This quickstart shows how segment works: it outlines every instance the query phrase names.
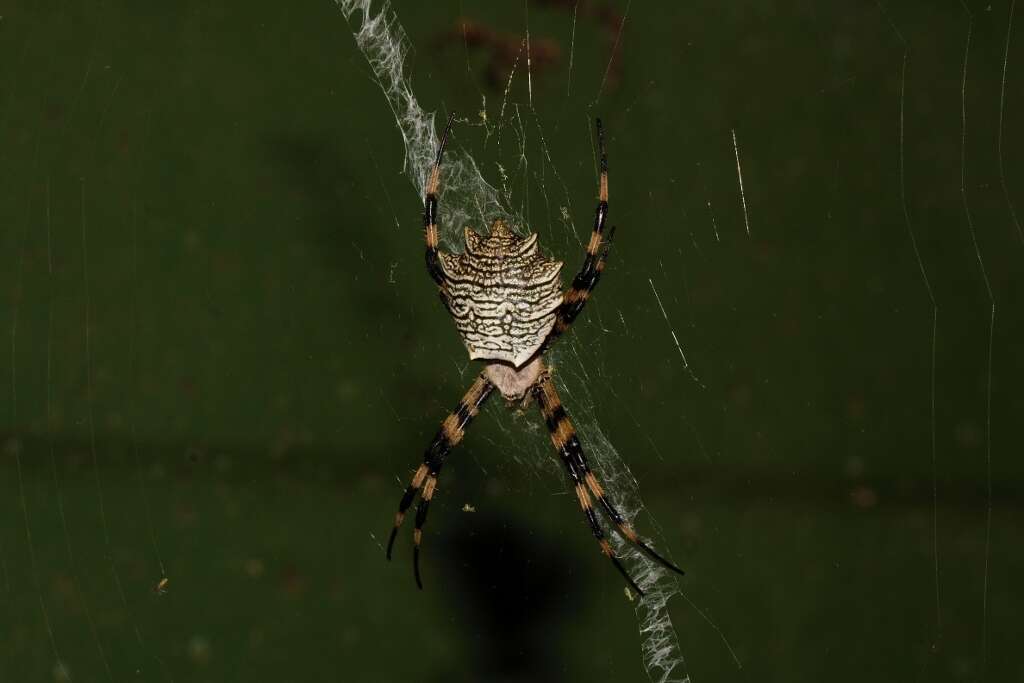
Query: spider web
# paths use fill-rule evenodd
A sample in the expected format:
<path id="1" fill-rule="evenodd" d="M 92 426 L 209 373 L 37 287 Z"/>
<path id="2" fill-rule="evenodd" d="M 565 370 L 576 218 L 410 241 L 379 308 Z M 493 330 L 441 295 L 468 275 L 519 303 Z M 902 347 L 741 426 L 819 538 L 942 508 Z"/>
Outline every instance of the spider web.
<path id="1" fill-rule="evenodd" d="M 541 638 L 560 658 L 530 658 L 551 681 L 590 666 L 599 680 L 1024 681 L 1018 649 L 1024 486 L 1019 420 L 1024 411 L 1024 185 L 1021 11 L 1016 1 L 923 3 L 660 3 L 607 0 L 268 3 L 7 3 L 0 13 L 0 608 L 0 680 L 106 681 L 287 680 L 425 680 L 431 673 L 502 667 Z M 497 217 L 540 234 L 540 244 L 575 273 L 589 235 L 597 177 L 593 118 L 603 116 L 610 141 L 612 220 L 621 226 L 606 279 L 580 319 L 547 357 L 589 458 L 619 507 L 689 574 L 678 582 L 609 533 L 648 597 L 632 601 L 588 534 L 535 408 L 521 416 L 493 399 L 444 480 L 424 569 L 427 590 L 414 605 L 407 546 L 386 566 L 381 533 L 424 440 L 474 374 L 423 273 L 417 206 L 449 106 L 459 114 L 442 179 L 442 244 L 460 251 L 462 226 L 483 230 Z M 520 641 L 480 620 L 506 614 L 501 598 L 537 618 Z M 519 524 L 515 505 L 561 511 Z M 489 521 L 486 500 L 467 499 L 464 516 L 454 491 L 501 500 Z M 550 593 L 547 566 L 579 584 Z M 458 600 L 445 601 L 444 577 L 460 581 Z M 490 562 L 513 557 L 493 584 Z M 491 554 L 468 548 L 488 531 Z M 581 563 L 564 563 L 574 543 Z"/>
<path id="2" fill-rule="evenodd" d="M 363 52 L 394 115 L 405 146 L 405 172 L 420 197 L 424 195 L 428 175 L 439 143 L 435 114 L 422 110 L 404 69 L 410 46 L 398 16 L 386 2 L 374 3 L 369 0 L 335 0 L 352 27 L 358 47 Z M 583 446 L 595 466 L 613 503 L 629 519 L 640 519 L 644 509 L 637 482 L 613 444 L 602 431 L 592 411 L 593 401 L 587 388 L 593 381 L 586 368 L 595 362 L 593 346 L 585 347 L 573 338 L 568 352 L 552 352 L 552 372 L 562 393 L 572 399 L 573 415 Z M 660 683 L 689 681 L 683 655 L 668 609 L 670 599 L 681 592 L 675 578 L 613 531 L 612 538 L 615 550 L 645 595 L 636 605 L 644 667 L 651 680 Z M 444 163 L 439 222 L 443 246 L 453 250 L 462 249 L 462 225 L 487 226 L 499 216 L 522 232 L 527 217 L 506 207 L 509 197 L 487 182 L 470 153 L 449 147 Z M 512 122 L 514 135 L 518 138 L 520 169 L 527 165 L 528 114 L 522 115 L 517 104 Z M 549 463 L 551 459 L 535 451 L 517 456 L 521 462 Z M 569 235 L 576 235 L 576 227 L 567 210 L 563 212 L 563 227 Z M 536 127 L 542 151 L 547 152 L 540 126 Z M 508 84 L 516 76 L 513 68 Z M 551 162 L 548 155 L 541 163 Z M 529 92 L 532 103 L 532 83 Z"/>

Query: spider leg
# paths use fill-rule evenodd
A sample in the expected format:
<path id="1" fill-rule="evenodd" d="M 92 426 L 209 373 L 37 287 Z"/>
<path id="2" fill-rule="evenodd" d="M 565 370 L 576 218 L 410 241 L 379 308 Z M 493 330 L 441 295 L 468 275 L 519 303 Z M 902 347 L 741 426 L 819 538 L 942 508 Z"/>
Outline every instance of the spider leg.
<path id="1" fill-rule="evenodd" d="M 600 119 L 596 119 L 596 126 L 599 140 L 600 162 L 599 201 L 596 209 L 593 229 L 586 251 L 586 257 L 580 270 L 574 278 L 572 285 L 564 294 L 562 303 L 556 312 L 556 322 L 548 343 L 567 331 L 584 306 L 600 278 L 605 266 L 615 229 L 611 229 L 607 240 L 604 239 L 604 230 L 609 208 L 608 203 L 608 166 L 603 129 Z"/>
<path id="2" fill-rule="evenodd" d="M 590 498 L 584 485 L 577 467 L 565 454 L 564 449 L 560 449 L 563 461 L 575 485 L 575 491 L 581 507 L 594 535 L 600 546 L 603 554 L 608 557 L 616 568 L 637 594 L 643 597 L 644 593 L 628 573 L 619 560 L 606 537 L 592 506 Z"/>
<path id="3" fill-rule="evenodd" d="M 454 119 L 454 112 L 449 118 L 440 142 L 435 161 L 433 165 L 427 180 L 423 219 L 426 248 L 426 264 L 428 272 L 433 280 L 441 287 L 444 283 L 444 277 L 440 263 L 438 247 L 439 238 L 437 224 L 438 192 L 440 184 L 440 169 L 443 155 Z"/>
<path id="4" fill-rule="evenodd" d="M 422 493 L 416 512 L 414 535 L 414 573 L 418 587 L 422 588 L 419 567 L 419 548 L 430 502 L 434 494 L 441 469 L 451 449 L 461 441 L 467 428 L 495 387 L 482 373 L 471 386 L 454 411 L 446 417 L 433 441 L 424 454 L 424 460 L 413 476 L 401 499 L 387 546 L 386 555 L 390 561 L 393 545 L 399 528 L 417 494 Z"/>
<path id="5" fill-rule="evenodd" d="M 611 518 L 625 537 L 667 567 L 681 574 L 681 570 L 668 562 L 640 540 L 631 527 L 609 502 L 588 465 L 578 438 L 549 376 L 544 376 L 534 390 L 553 443 L 575 485 L 576 494 L 589 524 L 605 555 L 609 557 L 633 588 L 642 596 L 643 592 L 629 576 L 614 553 L 601 528 L 591 502 L 590 492 L 599 499 Z"/>
<path id="6" fill-rule="evenodd" d="M 631 525 L 608 499 L 601 485 L 591 469 L 573 428 L 564 409 L 561 405 L 552 382 L 548 376 L 541 385 L 541 390 L 548 405 L 554 407 L 549 410 L 542 402 L 542 410 L 553 440 L 559 434 L 583 482 L 594 496 L 598 499 L 608 516 L 625 538 L 666 568 L 681 575 L 685 575 L 684 571 L 663 557 L 642 541 Z"/>
<path id="7" fill-rule="evenodd" d="M 638 547 L 656 561 L 668 569 L 680 575 L 685 575 L 684 571 L 663 557 L 641 540 L 631 524 L 629 524 L 608 499 L 596 477 L 590 469 L 582 449 L 578 449 L 577 454 L 577 466 L 583 473 L 583 478 L 593 495 L 598 498 L 603 508 L 625 538 Z"/>

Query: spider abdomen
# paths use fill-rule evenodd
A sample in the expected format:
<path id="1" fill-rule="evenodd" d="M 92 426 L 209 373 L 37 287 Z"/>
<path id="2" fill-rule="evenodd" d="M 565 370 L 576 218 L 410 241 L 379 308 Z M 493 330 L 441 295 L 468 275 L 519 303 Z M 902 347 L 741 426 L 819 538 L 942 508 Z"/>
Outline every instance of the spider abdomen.
<path id="1" fill-rule="evenodd" d="M 472 359 L 503 361 L 519 368 L 536 353 L 550 333 L 555 323 L 555 313 L 563 299 L 559 274 L 563 263 L 546 258 L 538 252 L 536 233 L 519 239 L 500 219 L 492 225 L 490 234 L 484 238 L 467 227 L 465 233 L 466 251 L 461 254 L 440 253 L 440 259 L 445 281 L 446 302 Z"/>

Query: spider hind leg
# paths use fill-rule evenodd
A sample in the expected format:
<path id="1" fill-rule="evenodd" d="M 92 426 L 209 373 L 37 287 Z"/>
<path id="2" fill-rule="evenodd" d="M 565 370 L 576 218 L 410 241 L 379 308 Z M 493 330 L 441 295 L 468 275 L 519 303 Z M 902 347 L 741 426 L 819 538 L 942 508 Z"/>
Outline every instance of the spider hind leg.
<path id="1" fill-rule="evenodd" d="M 390 560 L 395 539 L 410 507 L 418 494 L 420 498 L 415 517 L 413 561 L 415 578 L 418 588 L 423 588 L 419 567 L 419 553 L 423 528 L 441 469 L 451 449 L 461 441 L 467 428 L 495 387 L 484 375 L 480 375 L 466 393 L 455 410 L 443 422 L 435 438 L 424 454 L 424 461 L 415 472 L 400 501 L 386 549 L 386 558 Z"/>
<path id="2" fill-rule="evenodd" d="M 582 454 L 582 450 L 579 451 L 580 458 L 579 463 L 584 469 L 584 479 L 588 487 L 601 504 L 608 516 L 615 524 L 624 537 L 639 548 L 658 563 L 681 576 L 686 574 L 683 570 L 663 557 L 641 540 L 633 528 L 610 502 Z"/>
<path id="3" fill-rule="evenodd" d="M 578 438 L 565 410 L 560 401 L 550 376 L 546 372 L 534 390 L 553 443 L 574 483 L 577 497 L 594 535 L 601 547 L 603 554 L 609 557 L 617 569 L 642 597 L 643 592 L 628 574 L 611 547 L 599 523 L 591 501 L 591 494 L 599 500 L 606 513 L 624 537 L 660 564 L 676 573 L 683 575 L 684 571 L 661 556 L 641 540 L 633 528 L 610 502 L 595 475 L 590 469 Z"/>
<path id="4" fill-rule="evenodd" d="M 391 561 L 392 550 L 398 531 L 404 520 L 406 513 L 416 496 L 429 470 L 428 461 L 424 460 L 413 476 L 412 480 L 406 489 L 399 504 L 399 508 L 395 516 L 394 525 L 390 534 L 386 552 L 387 559 Z M 433 446 L 428 451 L 428 457 L 433 448 Z"/>

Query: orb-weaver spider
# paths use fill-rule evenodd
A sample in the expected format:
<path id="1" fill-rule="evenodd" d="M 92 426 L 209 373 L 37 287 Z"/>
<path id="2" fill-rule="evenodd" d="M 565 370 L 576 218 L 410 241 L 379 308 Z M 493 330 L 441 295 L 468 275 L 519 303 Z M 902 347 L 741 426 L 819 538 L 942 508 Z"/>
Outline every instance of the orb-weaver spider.
<path id="1" fill-rule="evenodd" d="M 438 245 L 437 207 L 442 158 L 455 115 L 449 118 L 426 184 L 423 221 L 425 233 L 427 270 L 438 286 L 442 301 L 454 319 L 471 358 L 485 361 L 485 367 L 453 412 L 446 418 L 400 501 L 386 551 L 389 561 L 397 532 L 418 492 L 422 495 L 416 511 L 414 538 L 414 572 L 417 585 L 423 589 L 418 562 L 422 531 L 439 474 L 449 452 L 463 437 L 466 428 L 495 388 L 510 402 L 522 402 L 530 393 L 537 401 L 554 444 L 573 483 L 580 506 L 602 550 L 636 592 L 644 595 L 620 562 L 605 535 L 591 501 L 593 495 L 623 536 L 665 567 L 683 575 L 683 571 L 651 549 L 610 502 L 588 462 L 542 358 L 546 350 L 574 322 L 600 278 L 607 259 L 614 227 L 605 241 L 604 231 L 608 210 L 608 182 L 607 159 L 601 120 L 596 121 L 600 155 L 599 201 L 585 260 L 570 289 L 562 293 L 559 273 L 563 263 L 546 258 L 538 252 L 536 233 L 519 239 L 500 218 L 494 221 L 486 238 L 465 227 L 465 251 L 459 255 L 440 251 Z"/>

